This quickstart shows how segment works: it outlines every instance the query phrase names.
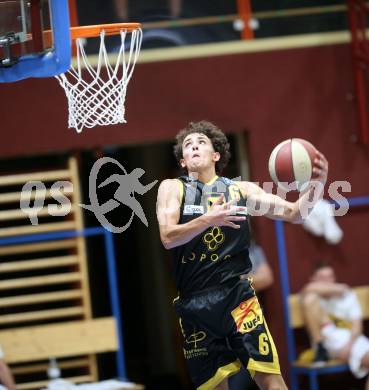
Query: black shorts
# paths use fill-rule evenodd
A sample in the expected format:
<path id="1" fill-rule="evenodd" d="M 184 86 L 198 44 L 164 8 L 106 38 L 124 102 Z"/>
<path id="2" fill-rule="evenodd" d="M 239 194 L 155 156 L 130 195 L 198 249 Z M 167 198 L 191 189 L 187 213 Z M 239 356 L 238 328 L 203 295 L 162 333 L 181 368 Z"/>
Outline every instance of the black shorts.
<path id="1" fill-rule="evenodd" d="M 218 288 L 204 291 L 185 298 L 181 297 L 175 300 L 174 304 L 176 312 L 180 318 L 180 324 L 183 336 L 183 347 L 184 353 L 192 380 L 198 390 L 211 390 L 226 378 L 238 372 L 242 365 L 249 370 L 252 376 L 257 371 L 274 374 L 281 374 L 277 352 L 250 280 L 241 280 L 237 279 Z"/>

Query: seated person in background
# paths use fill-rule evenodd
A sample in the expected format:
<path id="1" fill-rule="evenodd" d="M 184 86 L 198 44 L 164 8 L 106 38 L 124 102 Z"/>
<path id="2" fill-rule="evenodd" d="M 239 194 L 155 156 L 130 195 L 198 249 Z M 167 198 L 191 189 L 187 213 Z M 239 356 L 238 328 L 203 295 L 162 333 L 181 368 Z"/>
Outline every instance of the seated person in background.
<path id="1" fill-rule="evenodd" d="M 16 390 L 16 386 L 13 377 L 9 368 L 4 359 L 4 355 L 0 347 L 0 389 L 2 384 L 2 386 L 4 386 L 9 390 Z"/>
<path id="2" fill-rule="evenodd" d="M 249 255 L 252 265 L 252 271 L 249 275 L 253 280 L 252 285 L 257 293 L 268 288 L 273 284 L 274 280 L 273 272 L 268 262 L 263 250 L 255 241 L 251 241 L 249 249 Z M 240 372 L 229 378 L 229 390 L 249 390 L 258 389 L 258 386 L 253 381 L 248 372 L 243 368 L 241 368 Z"/>
<path id="3" fill-rule="evenodd" d="M 310 281 L 302 290 L 301 303 L 305 324 L 315 350 L 314 362 L 321 362 L 330 359 L 339 359 L 349 364 L 351 372 L 358 378 L 364 378 L 369 373 L 369 339 L 362 334 L 362 313 L 360 304 L 354 291 L 345 284 L 337 283 L 334 270 L 328 263 L 318 262 Z M 369 390 L 369 379 L 366 384 L 366 390 Z"/>

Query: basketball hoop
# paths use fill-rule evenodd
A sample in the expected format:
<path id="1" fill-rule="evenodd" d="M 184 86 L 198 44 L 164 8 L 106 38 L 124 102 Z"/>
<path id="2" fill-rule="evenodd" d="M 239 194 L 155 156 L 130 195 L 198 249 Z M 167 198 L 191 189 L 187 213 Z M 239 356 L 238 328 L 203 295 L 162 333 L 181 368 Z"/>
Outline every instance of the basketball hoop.
<path id="1" fill-rule="evenodd" d="M 79 134 L 84 127 L 90 128 L 98 125 L 102 126 L 121 123 L 126 123 L 125 116 L 125 99 L 128 84 L 132 76 L 142 43 L 142 31 L 139 23 L 116 23 L 102 25 L 71 27 L 71 38 L 76 41 L 76 63 L 65 73 L 55 76 L 65 91 L 67 97 L 69 114 L 68 123 L 68 128 L 75 128 Z M 100 45 L 96 70 L 90 63 L 83 45 L 84 38 L 96 37 L 100 36 Z M 105 44 L 105 36 L 120 34 L 120 48 L 116 56 L 108 56 Z"/>

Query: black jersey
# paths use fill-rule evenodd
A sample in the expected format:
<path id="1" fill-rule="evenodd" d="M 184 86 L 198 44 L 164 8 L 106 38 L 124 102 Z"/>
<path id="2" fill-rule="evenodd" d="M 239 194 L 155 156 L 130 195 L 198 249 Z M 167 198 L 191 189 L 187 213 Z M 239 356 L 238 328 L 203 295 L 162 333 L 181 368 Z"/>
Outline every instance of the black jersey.
<path id="1" fill-rule="evenodd" d="M 252 266 L 248 255 L 249 237 L 248 219 L 237 223 L 241 226 L 239 230 L 223 226 L 219 227 L 213 226 L 196 236 L 186 244 L 173 248 L 175 280 L 180 294 L 186 295 L 215 286 L 237 276 L 250 272 Z M 235 181 L 222 177 L 215 177 L 211 183 L 204 184 L 187 176 L 178 178 L 182 189 L 182 197 L 179 224 L 184 224 L 206 213 L 215 201 L 224 193 L 224 202 L 235 199 L 238 206 L 246 206 L 246 201 Z"/>

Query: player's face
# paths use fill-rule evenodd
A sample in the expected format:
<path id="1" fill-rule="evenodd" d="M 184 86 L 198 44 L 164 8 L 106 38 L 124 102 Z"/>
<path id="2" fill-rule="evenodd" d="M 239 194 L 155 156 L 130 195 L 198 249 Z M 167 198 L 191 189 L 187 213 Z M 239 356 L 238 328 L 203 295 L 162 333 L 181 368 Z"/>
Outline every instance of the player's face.
<path id="1" fill-rule="evenodd" d="M 336 281 L 335 273 L 334 272 L 333 268 L 329 267 L 323 267 L 316 271 L 313 279 L 316 281 L 330 283 L 335 283 Z"/>
<path id="2" fill-rule="evenodd" d="M 197 172 L 201 170 L 215 165 L 216 161 L 218 161 L 220 157 L 219 153 L 214 151 L 213 145 L 210 140 L 205 134 L 199 133 L 192 133 L 187 136 L 184 140 L 182 144 L 182 148 L 183 158 L 180 162 L 182 167 L 187 169 L 190 172 Z"/>

